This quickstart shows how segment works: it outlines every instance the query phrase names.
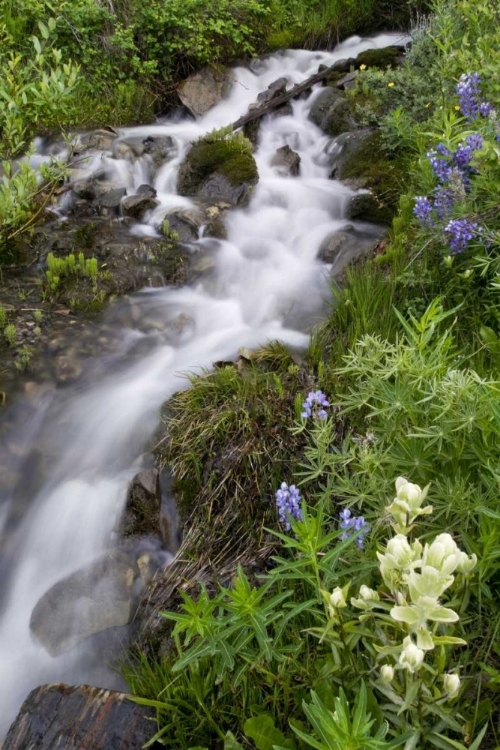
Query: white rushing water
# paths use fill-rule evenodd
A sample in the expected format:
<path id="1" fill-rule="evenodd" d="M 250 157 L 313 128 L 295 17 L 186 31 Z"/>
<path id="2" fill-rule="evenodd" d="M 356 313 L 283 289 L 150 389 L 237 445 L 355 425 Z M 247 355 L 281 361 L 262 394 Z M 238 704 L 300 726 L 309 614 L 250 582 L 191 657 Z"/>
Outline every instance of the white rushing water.
<path id="1" fill-rule="evenodd" d="M 113 687 L 113 677 L 105 665 L 91 664 L 84 646 L 54 659 L 30 637 L 29 622 L 33 607 L 48 588 L 110 547 L 111 534 L 123 509 L 128 482 L 140 465 L 140 456 L 157 423 L 160 405 L 175 391 L 187 386 L 178 374 L 234 357 L 241 346 L 253 348 L 276 338 L 295 347 L 307 346 L 304 322 L 319 312 L 326 294 L 328 269 L 315 258 L 325 236 L 345 226 L 345 208 L 353 191 L 338 182 L 327 179 L 330 160 L 328 154 L 329 139 L 308 120 L 309 108 L 321 89 L 317 86 L 309 98 L 293 101 L 293 115 L 262 121 L 256 158 L 261 179 L 248 207 L 230 212 L 227 241 L 200 238 L 199 244 L 210 243 L 216 265 L 209 278 L 192 287 L 149 289 L 134 295 L 144 317 L 153 313 L 167 324 L 182 313 L 190 322 L 174 345 L 166 340 L 140 359 L 109 371 L 104 361 L 96 377 L 89 377 L 39 407 L 43 432 L 57 447 L 57 460 L 37 497 L 31 497 L 13 538 L 0 617 L 0 738 L 7 729 L 28 691 L 42 682 L 95 680 Z M 352 38 L 331 52 L 290 51 L 273 55 L 249 68 L 234 68 L 231 95 L 202 118 L 120 130 L 119 138 L 168 135 L 173 138 L 178 152 L 158 170 L 154 182 L 161 203 L 145 223 L 132 227 L 134 233 L 151 236 L 169 209 L 194 206 L 192 201 L 175 195 L 177 169 L 192 140 L 211 130 L 235 121 L 270 83 L 283 76 L 293 85 L 315 73 L 321 63 L 330 65 L 338 59 L 352 57 L 371 47 L 382 47 L 402 41 L 399 35 L 385 34 L 372 39 Z M 133 164 L 98 152 L 85 169 L 104 168 L 111 173 L 118 173 L 130 192 L 150 180 L 147 161 L 139 159 Z M 277 148 L 288 144 L 302 157 L 299 177 L 281 177 L 270 163 Z M 121 350 L 115 357 L 126 363 L 127 352 L 144 333 L 123 329 Z M 23 438 L 27 453 L 31 439 L 40 433 L 40 424 L 32 424 Z"/>

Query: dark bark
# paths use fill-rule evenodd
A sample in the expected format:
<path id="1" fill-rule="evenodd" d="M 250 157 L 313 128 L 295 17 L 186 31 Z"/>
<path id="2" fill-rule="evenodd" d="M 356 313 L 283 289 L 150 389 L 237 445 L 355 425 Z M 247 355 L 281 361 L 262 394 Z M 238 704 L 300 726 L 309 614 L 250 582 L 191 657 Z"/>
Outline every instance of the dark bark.
<path id="1" fill-rule="evenodd" d="M 349 71 L 351 63 L 356 62 L 350 59 L 348 60 L 341 60 L 315 74 L 299 84 L 297 84 L 288 91 L 281 95 L 276 97 L 253 109 L 233 123 L 231 128 L 235 131 L 249 123 L 259 119 L 275 109 L 306 91 L 314 85 L 326 78 L 333 73 L 341 73 Z"/>

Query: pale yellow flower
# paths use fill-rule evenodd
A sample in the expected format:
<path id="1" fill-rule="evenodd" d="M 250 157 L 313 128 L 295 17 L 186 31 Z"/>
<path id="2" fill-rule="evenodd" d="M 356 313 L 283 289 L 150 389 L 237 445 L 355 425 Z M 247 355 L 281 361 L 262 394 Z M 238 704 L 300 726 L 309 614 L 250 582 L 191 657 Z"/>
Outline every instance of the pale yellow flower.
<path id="1" fill-rule="evenodd" d="M 360 70 L 365 70 L 367 68 L 366 64 L 362 64 L 360 67 Z"/>
<path id="2" fill-rule="evenodd" d="M 395 83 L 394 82 L 390 82 L 386 85 L 390 88 L 394 87 L 395 85 Z"/>

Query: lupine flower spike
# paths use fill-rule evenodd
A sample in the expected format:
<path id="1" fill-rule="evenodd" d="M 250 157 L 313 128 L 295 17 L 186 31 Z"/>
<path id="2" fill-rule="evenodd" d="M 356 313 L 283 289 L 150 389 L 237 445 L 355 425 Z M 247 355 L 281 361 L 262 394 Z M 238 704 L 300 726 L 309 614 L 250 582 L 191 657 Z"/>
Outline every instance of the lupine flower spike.
<path id="1" fill-rule="evenodd" d="M 287 532 L 291 529 L 290 518 L 302 521 L 301 498 L 300 492 L 294 484 L 289 486 L 284 481 L 275 495 L 276 504 L 279 516 L 279 520 Z"/>
<path id="2" fill-rule="evenodd" d="M 353 516 L 350 510 L 347 508 L 340 512 L 340 528 L 344 530 L 340 538 L 340 540 L 346 540 L 355 532 L 360 532 L 356 539 L 356 543 L 359 548 L 363 550 L 365 537 L 369 530 L 369 526 L 365 521 L 364 516 Z"/>
<path id="3" fill-rule="evenodd" d="M 308 418 L 312 416 L 323 420 L 327 418 L 327 414 L 326 409 L 330 404 L 325 395 L 321 390 L 309 392 L 306 400 L 303 404 L 304 411 L 301 413 L 302 418 Z"/>

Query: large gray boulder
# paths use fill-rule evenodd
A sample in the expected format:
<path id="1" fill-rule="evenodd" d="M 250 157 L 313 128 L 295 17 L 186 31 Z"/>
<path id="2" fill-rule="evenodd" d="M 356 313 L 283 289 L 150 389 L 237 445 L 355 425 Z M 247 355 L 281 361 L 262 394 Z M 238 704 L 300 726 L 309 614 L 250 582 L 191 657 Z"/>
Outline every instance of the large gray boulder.
<path id="1" fill-rule="evenodd" d="M 351 114 L 349 103 L 343 92 L 334 87 L 326 87 L 321 92 L 312 105 L 308 118 L 328 135 L 334 137 L 356 128 L 356 123 Z"/>
<path id="2" fill-rule="evenodd" d="M 138 750 L 153 737 L 157 730 L 154 710 L 133 703 L 126 694 L 83 685 L 74 687 L 63 684 L 37 686 L 25 700 L 4 741 L 3 750 Z M 156 742 L 153 748 L 160 747 Z"/>
<path id="3" fill-rule="evenodd" d="M 188 110 L 196 117 L 201 117 L 224 98 L 229 93 L 230 87 L 230 83 L 225 71 L 216 70 L 210 67 L 206 66 L 196 73 L 190 76 L 179 85 L 178 90 L 178 95 L 181 101 Z"/>
<path id="4" fill-rule="evenodd" d="M 43 595 L 36 605 L 31 615 L 30 628 L 35 639 L 42 644 L 53 657 L 69 650 L 90 636 L 113 627 L 125 626 L 130 622 L 135 612 L 135 590 L 134 583 L 138 575 L 138 570 L 134 561 L 122 552 L 116 551 L 104 555 L 96 561 L 58 582 Z"/>

